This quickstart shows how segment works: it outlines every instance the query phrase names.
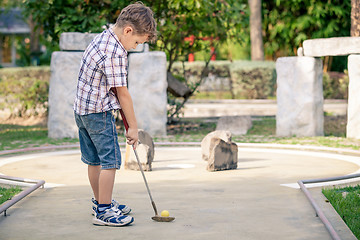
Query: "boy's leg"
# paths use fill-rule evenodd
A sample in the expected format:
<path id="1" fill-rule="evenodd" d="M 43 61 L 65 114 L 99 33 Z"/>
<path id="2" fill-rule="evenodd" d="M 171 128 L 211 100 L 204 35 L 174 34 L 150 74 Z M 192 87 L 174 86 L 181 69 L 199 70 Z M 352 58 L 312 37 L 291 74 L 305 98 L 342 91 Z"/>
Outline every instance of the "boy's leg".
<path id="1" fill-rule="evenodd" d="M 101 170 L 99 178 L 99 196 L 98 200 L 99 204 L 111 204 L 112 199 L 112 195 L 115 178 L 116 169 L 103 169 L 105 170 Z"/>
<path id="2" fill-rule="evenodd" d="M 101 169 L 101 167 L 100 166 L 96 166 L 88 165 L 88 176 L 90 184 L 92 188 L 95 199 L 99 202 L 99 180 Z"/>
<path id="3" fill-rule="evenodd" d="M 112 195 L 115 177 L 116 169 L 110 169 L 102 170 L 101 171 L 100 166 L 90 166 L 89 164 L 88 169 L 88 175 L 89 179 L 94 195 L 95 199 L 97 200 L 99 204 L 110 204 L 112 200 Z"/>

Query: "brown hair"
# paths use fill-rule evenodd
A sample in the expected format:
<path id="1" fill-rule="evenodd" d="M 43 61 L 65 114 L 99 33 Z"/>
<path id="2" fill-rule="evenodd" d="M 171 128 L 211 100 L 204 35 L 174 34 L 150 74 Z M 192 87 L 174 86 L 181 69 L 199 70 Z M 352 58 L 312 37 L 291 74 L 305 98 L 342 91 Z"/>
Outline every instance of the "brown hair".
<path id="1" fill-rule="evenodd" d="M 127 26 L 131 26 L 136 34 L 142 35 L 147 34 L 149 35 L 148 41 L 152 41 L 156 39 L 156 23 L 154 19 L 152 10 L 144 5 L 144 4 L 140 2 L 136 2 L 136 3 L 129 5 L 122 10 L 118 17 L 116 23 L 116 27 L 123 28 Z"/>

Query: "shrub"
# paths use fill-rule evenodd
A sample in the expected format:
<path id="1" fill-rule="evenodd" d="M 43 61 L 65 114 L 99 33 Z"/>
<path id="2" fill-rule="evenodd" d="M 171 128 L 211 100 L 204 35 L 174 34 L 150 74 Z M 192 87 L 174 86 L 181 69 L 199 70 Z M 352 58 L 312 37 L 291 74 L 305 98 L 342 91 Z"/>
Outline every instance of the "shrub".
<path id="1" fill-rule="evenodd" d="M 209 63 L 207 72 L 204 74 L 207 76 L 204 81 L 199 88 L 199 91 L 213 91 L 230 90 L 229 75 L 229 67 L 231 63 L 230 61 L 213 61 Z M 181 77 L 184 81 L 184 71 L 185 73 L 185 79 L 187 79 L 187 84 L 190 88 L 194 87 L 195 83 L 199 81 L 203 70 L 205 66 L 205 62 L 201 61 L 196 61 L 194 62 L 175 62 L 172 68 L 172 72 L 174 76 L 181 80 Z"/>
<path id="2" fill-rule="evenodd" d="M 48 95 L 49 89 L 50 71 L 50 67 L 25 67 L 23 68 L 6 68 L 0 69 L 0 96 L 3 102 L 0 106 L 1 109 L 10 108 L 13 116 L 19 116 L 21 117 L 33 115 L 37 115 L 42 113 L 47 114 Z"/>
<path id="3" fill-rule="evenodd" d="M 327 72 L 323 73 L 323 90 L 324 98 L 327 99 L 348 99 L 348 91 L 349 79 L 348 74 L 346 69 L 344 73 L 338 72 Z"/>
<path id="4" fill-rule="evenodd" d="M 276 74 L 275 63 L 270 61 L 232 61 L 215 61 L 209 63 L 209 69 L 207 73 L 207 77 L 198 90 L 202 92 L 195 97 L 203 98 L 221 96 L 231 96 L 231 98 L 250 99 L 264 99 L 276 97 Z M 323 91 L 325 99 L 348 99 L 348 93 L 349 78 L 346 69 L 344 73 L 336 72 L 327 72 L 323 73 Z M 174 63 L 172 70 L 176 76 L 183 76 L 185 70 L 185 75 L 189 86 L 198 81 L 205 63 L 196 61 L 194 62 L 187 62 L 183 63 L 179 62 Z"/>
<path id="5" fill-rule="evenodd" d="M 267 98 L 275 96 L 276 86 L 275 62 L 237 61 L 232 62 L 230 61 L 215 61 L 209 63 L 209 68 L 206 74 L 207 77 L 198 90 L 202 92 L 225 92 L 230 91 L 232 98 L 261 99 Z M 180 61 L 173 64 L 172 72 L 176 75 L 183 76 L 185 71 L 185 76 L 188 80 L 187 84 L 192 86 L 192 84 L 198 81 L 205 64 L 204 62 L 185 62 L 183 65 Z"/>
<path id="6" fill-rule="evenodd" d="M 233 93 L 236 98 L 257 99 L 264 99 L 275 96 L 276 88 L 276 75 L 275 64 L 274 62 L 258 61 L 235 61 L 230 67 L 231 78 Z"/>

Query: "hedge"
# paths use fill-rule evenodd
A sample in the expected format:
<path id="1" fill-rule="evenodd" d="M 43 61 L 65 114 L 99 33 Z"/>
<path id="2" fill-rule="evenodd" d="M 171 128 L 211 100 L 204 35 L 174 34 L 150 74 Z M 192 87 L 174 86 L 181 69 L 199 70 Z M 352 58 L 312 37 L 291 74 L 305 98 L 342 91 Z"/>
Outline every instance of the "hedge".
<path id="1" fill-rule="evenodd" d="M 208 71 L 206 73 L 207 77 L 200 88 L 199 87 L 200 92 L 230 92 L 232 98 L 251 99 L 272 99 L 276 97 L 276 75 L 275 62 L 267 61 L 218 61 L 210 62 Z M 348 89 L 349 79 L 346 70 L 345 73 L 332 72 L 324 73 L 323 76 L 323 90 L 325 99 L 347 99 L 348 95 Z M 172 70 L 173 74 L 183 79 L 184 72 L 190 86 L 199 80 L 202 71 L 205 65 L 205 62 L 196 61 L 194 62 L 185 62 L 184 64 L 180 62 L 174 62 Z"/>
<path id="2" fill-rule="evenodd" d="M 50 76 L 50 67 L 21 67 L 17 68 L 4 68 L 0 69 L 0 109 L 10 108 L 13 116 L 20 116 L 20 117 L 47 113 L 48 96 Z"/>
<path id="3" fill-rule="evenodd" d="M 231 61 L 215 61 L 209 63 L 209 69 L 206 74 L 207 78 L 200 88 L 201 92 L 205 91 L 213 92 L 226 91 L 231 92 L 231 98 L 259 99 L 274 98 L 276 95 L 276 74 L 274 62 Z M 0 109 L 10 108 L 13 116 L 24 116 L 42 114 L 47 114 L 49 85 L 50 79 L 50 66 L 45 67 L 36 67 L 4 68 L 0 69 Z M 337 73 L 331 72 L 323 74 L 323 84 L 324 98 L 329 99 L 347 99 L 349 79 L 346 70 L 345 73 Z M 204 62 L 184 62 L 185 74 L 191 85 L 198 81 L 205 64 Z M 184 71 L 182 62 L 174 63 L 172 71 L 175 76 L 183 76 Z"/>
<path id="4" fill-rule="evenodd" d="M 276 84 L 275 63 L 266 61 L 262 62 L 246 61 L 239 61 L 215 61 L 209 63 L 209 68 L 206 74 L 207 77 L 199 89 L 201 91 L 230 91 L 233 98 L 258 99 L 275 98 Z M 190 86 L 192 85 L 200 79 L 201 73 L 205 65 L 205 62 L 185 62 L 184 65 L 179 62 L 173 63 L 173 73 L 176 75 L 184 76 L 184 69 L 185 71 L 185 76 Z"/>

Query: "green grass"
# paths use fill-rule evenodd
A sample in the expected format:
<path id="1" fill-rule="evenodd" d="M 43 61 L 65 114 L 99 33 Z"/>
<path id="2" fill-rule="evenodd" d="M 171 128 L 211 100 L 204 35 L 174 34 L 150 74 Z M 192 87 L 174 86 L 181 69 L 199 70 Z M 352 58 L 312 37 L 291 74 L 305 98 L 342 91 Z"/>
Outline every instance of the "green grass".
<path id="1" fill-rule="evenodd" d="M 63 139 L 52 139 L 47 137 L 48 132 L 46 127 L 36 126 L 25 126 L 6 124 L 0 124 L 0 150 L 6 150 L 22 148 L 35 147 L 53 145 L 60 145 L 79 142 L 77 139 L 71 139 L 67 138 Z"/>
<path id="2" fill-rule="evenodd" d="M 274 117 L 260 117 L 252 120 L 253 126 L 246 135 L 238 136 L 233 136 L 233 141 L 241 143 L 271 143 L 284 144 L 321 146 L 359 150 L 360 148 L 360 140 L 345 138 L 346 126 L 346 117 L 342 116 L 325 116 L 324 130 L 325 132 L 325 137 L 276 137 L 276 121 Z M 75 144 L 79 140 L 66 138 L 62 139 L 52 139 L 47 137 L 48 132 L 46 127 L 38 126 L 23 126 L 7 124 L 0 124 L 0 150 L 8 150 L 22 148 L 57 145 Z M 195 119 L 193 120 L 182 120 L 167 126 L 167 136 L 163 137 L 154 137 L 154 142 L 201 142 L 204 137 L 210 132 L 216 130 L 216 120 L 212 119 Z M 119 133 L 120 141 L 124 142 L 124 136 L 122 127 L 118 127 Z"/>
<path id="3" fill-rule="evenodd" d="M 6 188 L 4 187 L 0 187 L 0 205 L 8 200 L 9 200 L 14 196 L 22 191 L 23 190 L 19 187 L 18 186 L 14 187 L 11 186 Z"/>
<path id="4" fill-rule="evenodd" d="M 260 117 L 252 121 L 253 126 L 246 135 L 234 136 L 232 138 L 234 142 L 243 143 L 271 143 L 297 145 L 308 145 L 359 150 L 360 148 L 360 140 L 345 138 L 346 128 L 346 117 L 342 116 L 325 116 L 324 131 L 326 136 L 312 137 L 276 137 L 276 121 L 274 117 Z M 165 137 L 155 137 L 153 141 L 184 142 L 199 142 L 210 132 L 216 130 L 216 122 L 210 121 L 193 120 L 191 121 L 181 121 L 172 125 L 168 126 L 167 133 L 169 134 Z"/>
<path id="5" fill-rule="evenodd" d="M 329 189 L 323 189 L 322 191 L 325 196 L 329 201 L 350 229 L 359 240 L 360 238 L 360 186 L 358 185 L 354 187 L 337 188 Z"/>

